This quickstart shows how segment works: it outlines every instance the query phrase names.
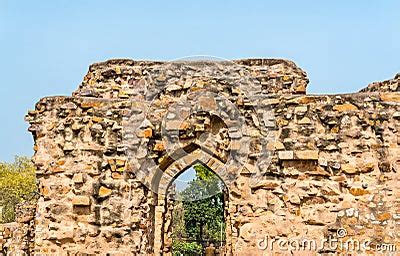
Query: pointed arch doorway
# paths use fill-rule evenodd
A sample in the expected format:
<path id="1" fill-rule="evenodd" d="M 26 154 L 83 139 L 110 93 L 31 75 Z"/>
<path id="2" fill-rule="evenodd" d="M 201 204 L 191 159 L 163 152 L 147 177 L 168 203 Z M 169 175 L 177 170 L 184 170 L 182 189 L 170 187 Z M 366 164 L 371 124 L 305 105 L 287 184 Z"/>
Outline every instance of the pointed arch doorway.
<path id="1" fill-rule="evenodd" d="M 191 223 L 184 224 L 186 230 L 190 235 L 180 239 L 181 244 L 188 242 L 200 249 L 204 252 L 207 247 L 212 244 L 218 254 L 216 255 L 232 255 L 232 226 L 228 210 L 229 208 L 229 188 L 224 181 L 225 169 L 225 164 L 209 152 L 198 147 L 177 159 L 164 168 L 161 176 L 158 181 L 158 191 L 154 217 L 154 251 L 155 255 L 173 255 L 174 245 L 177 246 L 179 237 L 175 236 L 178 232 L 174 232 L 174 221 L 173 216 L 178 217 L 176 210 L 182 210 L 183 205 L 190 208 L 191 206 L 196 205 L 196 201 L 204 206 L 214 206 L 215 215 L 211 216 L 205 216 L 198 221 L 194 221 L 197 217 L 201 215 L 201 211 L 197 211 L 193 218 Z M 183 185 L 174 183 L 181 175 L 192 171 L 191 180 L 198 184 L 188 188 Z M 213 189 L 208 190 L 204 188 L 207 184 L 202 181 L 201 175 L 211 177 Z M 217 233 L 215 224 L 219 225 L 219 229 Z M 179 193 L 186 189 L 185 193 Z M 190 217 L 186 219 L 190 222 Z M 218 232 L 218 238 L 215 236 Z"/>
<path id="2" fill-rule="evenodd" d="M 168 188 L 167 198 L 167 215 L 171 216 L 171 224 L 166 232 L 169 236 L 167 238 L 172 245 L 172 255 L 203 255 L 205 251 L 217 255 L 225 255 L 226 223 L 225 225 L 226 214 L 225 205 L 227 201 L 227 190 L 226 186 L 220 177 L 205 165 L 199 161 L 195 161 L 191 166 L 185 169 L 179 174 L 175 178 Z"/>

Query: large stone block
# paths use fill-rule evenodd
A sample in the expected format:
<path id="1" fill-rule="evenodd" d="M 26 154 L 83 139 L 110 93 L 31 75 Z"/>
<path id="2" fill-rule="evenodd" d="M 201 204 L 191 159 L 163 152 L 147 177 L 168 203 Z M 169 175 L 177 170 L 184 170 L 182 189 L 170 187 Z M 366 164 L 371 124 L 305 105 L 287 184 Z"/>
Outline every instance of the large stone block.
<path id="1" fill-rule="evenodd" d="M 304 150 L 300 151 L 296 151 L 294 152 L 295 156 L 295 159 L 304 160 L 318 160 L 319 155 L 319 151 L 315 150 Z"/>
<path id="2" fill-rule="evenodd" d="M 75 206 L 90 206 L 90 197 L 86 196 L 76 196 L 72 198 L 72 204 Z"/>
<path id="3" fill-rule="evenodd" d="M 294 159 L 294 152 L 292 151 L 279 151 L 278 154 L 279 159 L 282 160 L 290 160 Z"/>

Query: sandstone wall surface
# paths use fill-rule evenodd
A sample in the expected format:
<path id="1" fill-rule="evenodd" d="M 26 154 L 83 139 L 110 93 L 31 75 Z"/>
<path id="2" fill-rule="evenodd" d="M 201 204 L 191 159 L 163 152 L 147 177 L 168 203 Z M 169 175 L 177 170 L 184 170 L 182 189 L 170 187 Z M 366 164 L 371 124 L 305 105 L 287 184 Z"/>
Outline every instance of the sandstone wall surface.
<path id="1" fill-rule="evenodd" d="M 258 242 L 267 235 L 277 238 L 294 239 L 305 238 L 319 240 L 330 235 L 335 236 L 338 229 L 344 228 L 348 234 L 341 239 L 369 239 L 374 244 L 387 243 L 399 246 L 400 192 L 399 188 L 400 142 L 400 94 L 396 86 L 383 86 L 382 91 L 375 85 L 359 93 L 340 95 L 306 95 L 307 75 L 291 61 L 254 59 L 229 62 L 149 62 L 126 60 L 114 60 L 92 65 L 79 88 L 71 97 L 49 97 L 41 99 L 27 116 L 35 142 L 33 162 L 37 165 L 40 194 L 35 221 L 34 254 L 72 254 L 151 255 L 170 254 L 171 242 L 168 238 L 170 215 L 165 195 L 169 184 L 181 170 L 198 160 L 210 167 L 224 180 L 229 192 L 226 212 L 227 226 L 227 255 L 265 255 L 266 251 L 260 250 Z"/>
<path id="2" fill-rule="evenodd" d="M 33 254 L 34 238 L 34 219 L 36 211 L 36 205 L 28 203 L 22 203 L 16 206 L 16 221 L 12 223 L 0 224 L 0 255 L 29 255 Z"/>

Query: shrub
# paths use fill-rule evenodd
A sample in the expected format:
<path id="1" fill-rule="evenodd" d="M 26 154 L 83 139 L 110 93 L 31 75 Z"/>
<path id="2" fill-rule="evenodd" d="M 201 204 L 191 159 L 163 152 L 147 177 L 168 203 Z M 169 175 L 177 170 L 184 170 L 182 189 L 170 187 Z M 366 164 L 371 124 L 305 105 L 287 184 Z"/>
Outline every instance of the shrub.
<path id="1" fill-rule="evenodd" d="M 34 200 L 34 196 L 37 190 L 35 174 L 35 169 L 30 159 L 26 157 L 16 157 L 13 163 L 0 162 L 0 223 L 14 222 L 15 218 L 15 208 L 17 204 L 26 201 Z"/>
<path id="2" fill-rule="evenodd" d="M 172 246 L 173 252 L 173 256 L 179 256 L 183 255 L 188 256 L 195 256 L 202 255 L 202 246 L 199 244 L 195 242 L 178 241 L 174 241 Z"/>

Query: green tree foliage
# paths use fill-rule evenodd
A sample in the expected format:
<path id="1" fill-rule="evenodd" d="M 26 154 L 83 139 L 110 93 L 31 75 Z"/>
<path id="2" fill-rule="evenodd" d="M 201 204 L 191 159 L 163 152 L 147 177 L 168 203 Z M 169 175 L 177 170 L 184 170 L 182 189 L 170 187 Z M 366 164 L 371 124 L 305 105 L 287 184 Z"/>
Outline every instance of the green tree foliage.
<path id="1" fill-rule="evenodd" d="M 172 236 L 174 240 L 177 240 L 186 238 L 186 231 L 184 217 L 184 210 L 182 201 L 176 201 L 174 205 L 174 208 L 172 214 L 172 225 L 173 229 L 172 230 Z"/>
<path id="2" fill-rule="evenodd" d="M 32 200 L 33 197 L 37 189 L 35 174 L 35 169 L 30 159 L 26 157 L 16 157 L 14 163 L 8 163 L 0 162 L 0 207 L 1 211 L 0 222 L 7 223 L 15 220 L 15 207 L 17 204 L 27 200 Z"/>
<path id="3" fill-rule="evenodd" d="M 190 185 L 180 193 L 180 197 L 182 198 L 185 228 L 187 237 L 190 239 L 203 240 L 210 240 L 217 241 L 221 240 L 221 230 L 225 231 L 224 216 L 224 195 L 223 191 L 224 187 L 223 183 L 217 175 L 202 165 L 198 164 L 192 167 L 196 170 L 196 178 L 188 184 Z M 226 234 L 223 231 L 222 235 Z"/>
<path id="4" fill-rule="evenodd" d="M 178 193 L 178 201 L 175 202 L 173 214 L 173 245 L 172 247 L 173 255 L 188 255 L 193 256 L 202 255 L 203 247 L 200 241 L 209 241 L 218 242 L 225 239 L 224 206 L 224 185 L 220 178 L 214 173 L 204 166 L 200 164 L 192 166 L 196 172 L 196 176 L 183 191 Z"/>
<path id="5" fill-rule="evenodd" d="M 172 247 L 173 252 L 173 256 L 182 256 L 180 255 L 189 256 L 194 256 L 201 255 L 202 253 L 202 246 L 199 244 L 195 242 L 191 242 L 181 241 L 177 240 L 179 241 L 174 241 Z"/>

